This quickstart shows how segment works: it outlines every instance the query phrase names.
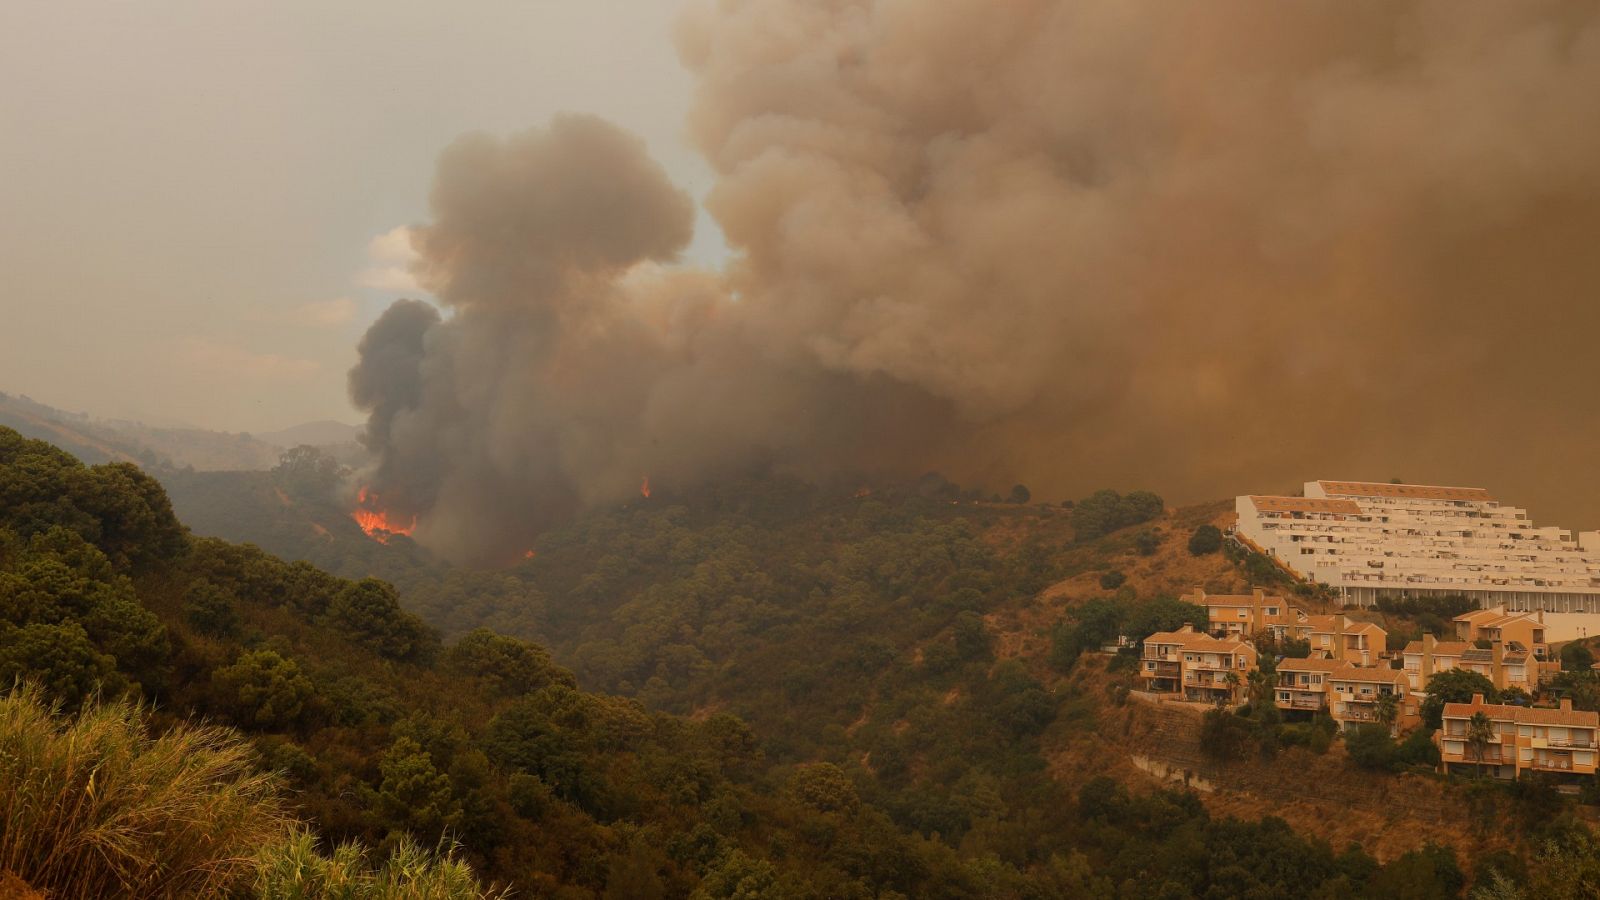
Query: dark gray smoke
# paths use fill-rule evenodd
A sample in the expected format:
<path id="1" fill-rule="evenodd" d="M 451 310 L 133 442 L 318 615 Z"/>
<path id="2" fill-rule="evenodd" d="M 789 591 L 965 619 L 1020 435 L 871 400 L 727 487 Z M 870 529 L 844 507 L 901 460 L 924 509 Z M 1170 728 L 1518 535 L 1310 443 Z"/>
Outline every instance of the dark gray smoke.
<path id="1" fill-rule="evenodd" d="M 738 255 L 724 273 L 671 267 L 688 238 L 693 207 L 633 140 L 599 121 L 574 116 L 508 141 L 469 137 L 441 160 L 430 225 L 418 230 L 419 276 L 450 310 L 444 322 L 399 305 L 369 332 L 351 382 L 380 462 L 373 481 L 383 497 L 421 516 L 418 538 L 459 559 L 508 559 L 540 529 L 584 506 L 630 496 L 642 476 L 683 484 L 759 456 L 814 474 L 840 470 L 913 473 L 930 467 L 997 485 L 1023 479 L 1044 495 L 1144 485 L 1182 501 L 1281 488 L 1317 476 L 1486 484 L 1545 518 L 1600 517 L 1594 485 L 1576 492 L 1600 442 L 1600 302 L 1600 115 L 1600 9 L 1588 2 L 1246 3 L 750 0 L 709 5 L 684 20 L 679 45 L 701 84 L 690 128 L 720 177 L 707 202 Z"/>

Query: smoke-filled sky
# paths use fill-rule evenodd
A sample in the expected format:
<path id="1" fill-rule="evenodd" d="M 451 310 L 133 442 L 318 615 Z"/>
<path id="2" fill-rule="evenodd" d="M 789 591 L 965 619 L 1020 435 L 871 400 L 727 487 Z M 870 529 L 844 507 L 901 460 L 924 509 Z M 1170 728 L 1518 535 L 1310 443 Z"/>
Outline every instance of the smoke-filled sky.
<path id="1" fill-rule="evenodd" d="M 1589 2 L 1162 2 L 1035 0 L 724 0 L 663 12 L 664 4 L 591 4 L 604 23 L 545 4 L 459 10 L 389 37 L 378 56 L 415 75 L 392 87 L 345 51 L 372 22 L 342 30 L 306 26 L 307 8 L 267 14 L 276 46 L 322 48 L 324 64 L 379 91 L 408 134 L 354 147 L 327 137 L 351 123 L 275 108 L 272 148 L 235 147 L 192 122 L 180 147 L 219 166 L 215 180 L 126 188 L 164 207 L 212 203 L 218 184 L 256 196 L 268 211 L 301 196 L 348 211 L 376 188 L 353 172 L 409 167 L 402 200 L 387 196 L 342 240 L 345 279 L 372 236 L 407 223 L 371 248 L 386 259 L 365 281 L 433 300 L 392 305 L 364 336 L 349 386 L 379 457 L 372 484 L 385 503 L 420 518 L 417 538 L 459 559 L 511 558 L 540 529 L 582 507 L 630 496 L 642 476 L 681 485 L 757 460 L 812 474 L 912 474 L 930 468 L 999 488 L 1021 479 L 1049 497 L 1105 486 L 1151 487 L 1178 501 L 1286 488 L 1315 476 L 1483 484 L 1548 520 L 1592 528 L 1600 519 L 1594 461 L 1600 445 L 1600 106 L 1600 9 Z M 262 230 L 248 201 L 193 238 L 226 259 L 207 280 L 167 260 L 149 276 L 147 290 L 260 288 L 252 276 L 306 280 L 325 236 Z M 624 72 L 587 85 L 540 84 L 540 103 L 509 111 L 500 92 L 529 91 L 514 58 L 558 78 L 593 66 L 597 52 Z M 52 158 L 88 206 L 100 154 L 78 147 L 77 168 Z M 163 301 L 104 286 L 95 301 L 135 318 Z M 239 325 L 235 342 L 293 360 L 266 326 Z M 126 246 L 170 248 L 118 205 Z M 174 375 L 235 346 L 203 333 Z M 251 106 L 209 97 L 211 119 L 236 130 Z M 83 271 L 109 280 L 92 255 L 57 245 Z M 155 87 L 202 91 L 176 66 Z M 513 10 L 548 29 L 491 28 Z M 160 330 L 203 320 L 201 298 Z M 43 229 L 21 216 L 7 249 Z M 439 123 L 468 134 L 440 151 Z M 358 305 L 375 313 L 387 296 L 372 287 Z M 345 186 L 319 160 L 348 160 Z M 607 40 L 650 48 L 637 60 Z M 239 404 L 208 384 L 216 408 Z"/>
<path id="2" fill-rule="evenodd" d="M 0 7 L 0 388 L 74 410 L 260 432 L 321 418 L 360 421 L 346 398 L 345 379 L 361 331 L 387 303 L 404 294 L 406 241 L 380 237 L 423 218 L 435 159 L 462 132 L 519 130 L 568 108 L 595 111 L 641 135 L 678 182 L 697 196 L 710 187 L 708 169 L 686 138 L 684 122 L 692 85 L 670 39 L 678 4 L 670 0 L 485 0 L 459 4 L 353 0 L 142 0 L 138 2 L 7 0 Z M 713 223 L 703 217 L 690 255 L 713 262 L 724 253 Z"/>

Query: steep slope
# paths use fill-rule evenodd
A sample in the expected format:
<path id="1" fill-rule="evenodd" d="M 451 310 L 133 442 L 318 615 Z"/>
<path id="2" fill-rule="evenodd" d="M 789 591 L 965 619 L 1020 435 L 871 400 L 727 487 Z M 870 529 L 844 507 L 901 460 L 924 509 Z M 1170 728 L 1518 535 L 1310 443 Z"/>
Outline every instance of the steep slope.
<path id="1" fill-rule="evenodd" d="M 329 838 L 458 835 L 478 869 L 539 897 L 1008 897 L 1285 895 L 1306 887 L 1339 897 L 1383 875 L 1369 860 L 1287 832 L 1279 823 L 1216 818 L 1185 792 L 1121 792 L 1052 775 L 1046 750 L 1100 715 L 1081 693 L 1052 694 L 1022 660 L 998 660 L 982 614 L 1014 608 L 1069 573 L 1061 561 L 1076 552 L 1059 510 L 958 504 L 909 491 L 845 498 L 782 478 L 733 481 L 696 497 L 597 513 L 550 537 L 518 573 L 554 599 L 529 620 L 565 641 L 589 691 L 537 646 L 481 630 L 446 648 L 378 580 L 348 581 L 244 547 L 184 535 L 158 486 L 132 466 L 84 467 L 63 453 L 0 429 L 0 632 L 0 680 L 22 675 L 73 704 L 100 686 L 154 698 L 165 722 L 201 715 L 238 726 L 298 787 L 301 808 Z M 657 708 L 692 710 L 682 718 L 591 689 L 610 680 Z M 1008 545 L 1001 535 L 1034 517 L 1039 533 Z"/>

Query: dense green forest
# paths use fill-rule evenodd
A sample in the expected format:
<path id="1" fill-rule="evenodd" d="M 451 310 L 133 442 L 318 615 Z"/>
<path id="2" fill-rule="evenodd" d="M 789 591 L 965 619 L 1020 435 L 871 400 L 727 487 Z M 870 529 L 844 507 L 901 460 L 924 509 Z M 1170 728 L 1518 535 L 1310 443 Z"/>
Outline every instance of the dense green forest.
<path id="1" fill-rule="evenodd" d="M 1073 512 L 968 502 L 942 478 L 882 489 L 867 497 L 835 492 L 768 474 L 592 513 L 542 539 L 529 563 L 502 574 L 460 572 L 435 563 L 403 537 L 385 545 L 335 531 L 337 472 L 311 458 L 278 471 L 234 504 L 265 545 L 273 530 L 304 541 L 304 555 L 347 575 L 390 574 L 414 594 L 409 612 L 391 583 L 373 577 L 340 578 L 308 562 L 185 532 L 160 484 L 131 464 L 86 467 L 60 450 L 0 428 L 0 680 L 26 679 L 61 704 L 63 715 L 117 696 L 154 704 L 145 726 L 155 736 L 200 719 L 232 727 L 256 753 L 256 766 L 279 773 L 324 850 L 353 839 L 378 856 L 413 840 L 431 848 L 443 839 L 487 882 L 512 885 L 524 897 L 1453 897 L 1466 874 L 1448 850 L 1429 848 L 1381 866 L 1359 848 L 1337 850 L 1278 821 L 1214 820 L 1191 793 L 1129 790 L 1103 778 L 1070 793 L 1046 772 L 1045 743 L 1095 728 L 1099 699 L 1045 684 L 1046 669 L 999 657 L 988 616 L 1066 575 L 1102 567 L 1105 547 L 1145 544 L 1133 496 L 1095 500 L 1090 509 L 1134 510 L 1092 547 L 1073 538 Z M 1007 516 L 1040 519 L 1014 540 L 1000 539 Z"/>

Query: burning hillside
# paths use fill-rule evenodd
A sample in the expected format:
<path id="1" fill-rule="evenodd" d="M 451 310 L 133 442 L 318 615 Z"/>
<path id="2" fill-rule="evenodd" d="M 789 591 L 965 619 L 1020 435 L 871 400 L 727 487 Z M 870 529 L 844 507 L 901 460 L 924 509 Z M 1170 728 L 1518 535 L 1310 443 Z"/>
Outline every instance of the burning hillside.
<path id="1" fill-rule="evenodd" d="M 414 516 L 403 523 L 396 517 L 392 518 L 379 501 L 377 496 L 366 487 L 362 487 L 357 493 L 357 505 L 350 515 L 367 535 L 383 543 L 387 543 L 393 535 L 412 535 L 415 529 L 416 523 Z"/>

